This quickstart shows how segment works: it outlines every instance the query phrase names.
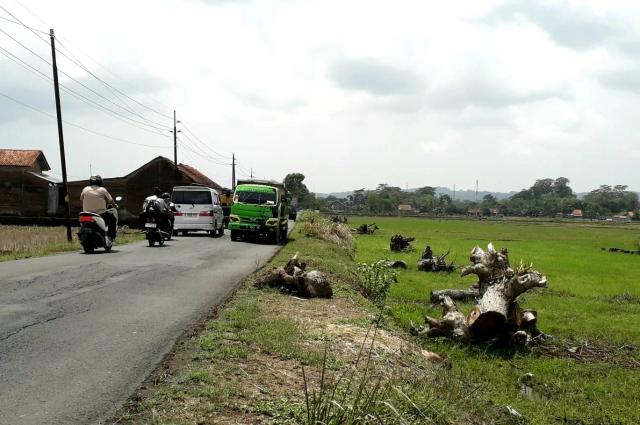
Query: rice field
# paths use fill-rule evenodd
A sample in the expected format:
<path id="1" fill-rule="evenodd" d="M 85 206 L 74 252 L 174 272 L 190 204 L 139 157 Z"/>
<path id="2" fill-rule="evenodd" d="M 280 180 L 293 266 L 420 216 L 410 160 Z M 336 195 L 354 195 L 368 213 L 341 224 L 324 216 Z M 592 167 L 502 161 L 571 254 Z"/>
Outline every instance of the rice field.
<path id="1" fill-rule="evenodd" d="M 640 308 L 640 255 L 607 252 L 601 249 L 613 247 L 637 251 L 640 238 L 640 225 L 607 225 L 584 223 L 537 223 L 498 221 L 467 221 L 377 217 L 373 218 L 350 218 L 349 227 L 375 222 L 380 228 L 375 234 L 357 237 L 356 262 L 371 262 L 383 258 L 405 260 L 410 268 L 399 272 L 398 283 L 391 288 L 387 302 L 389 315 L 396 326 L 408 329 L 412 323 L 423 324 L 424 316 L 441 317 L 440 308 L 429 306 L 429 290 L 448 288 L 466 288 L 475 281 L 474 276 L 460 277 L 458 272 L 441 274 L 419 272 L 415 264 L 426 245 L 430 245 L 436 255 L 451 250 L 448 258 L 460 266 L 467 265 L 469 252 L 476 244 L 485 248 L 490 241 L 498 249 L 508 247 L 511 264 L 529 262 L 548 277 L 548 288 L 535 290 L 520 297 L 521 306 L 538 311 L 539 328 L 552 336 L 558 351 L 553 353 L 516 353 L 500 351 L 489 346 L 467 347 L 444 340 L 422 340 L 421 344 L 427 349 L 444 354 L 452 363 L 451 375 L 469 384 L 469 390 L 482 391 L 487 403 L 503 407 L 510 406 L 534 424 L 640 424 Z M 395 234 L 415 237 L 413 251 L 400 254 L 389 251 L 389 238 Z M 526 396 L 521 393 L 521 378 L 528 373 L 533 373 L 533 391 Z M 461 310 L 466 313 L 472 306 L 461 304 Z M 576 353 L 592 353 L 581 358 Z"/>
<path id="2" fill-rule="evenodd" d="M 22 226 L 0 225 L 0 261 L 4 261 L 46 255 L 58 252 L 81 250 L 81 247 L 77 239 L 77 228 L 72 229 L 73 242 L 68 244 L 66 236 L 66 228 L 62 226 L 53 227 L 37 226 Z M 120 229 L 118 235 L 118 243 L 121 244 L 143 239 L 138 230 L 124 230 Z"/>

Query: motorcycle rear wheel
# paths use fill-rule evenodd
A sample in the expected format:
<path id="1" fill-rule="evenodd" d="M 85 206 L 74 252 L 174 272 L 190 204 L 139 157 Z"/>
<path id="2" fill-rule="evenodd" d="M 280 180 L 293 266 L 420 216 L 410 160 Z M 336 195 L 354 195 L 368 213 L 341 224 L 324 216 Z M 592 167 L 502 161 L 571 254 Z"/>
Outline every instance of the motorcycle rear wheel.
<path id="1" fill-rule="evenodd" d="M 83 245 L 83 249 L 86 254 L 93 254 L 94 252 L 94 246 L 88 243 L 84 244 Z"/>
<path id="2" fill-rule="evenodd" d="M 149 240 L 148 238 L 148 243 L 149 247 L 153 247 L 155 244 L 155 239 L 154 241 L 151 237 Z"/>

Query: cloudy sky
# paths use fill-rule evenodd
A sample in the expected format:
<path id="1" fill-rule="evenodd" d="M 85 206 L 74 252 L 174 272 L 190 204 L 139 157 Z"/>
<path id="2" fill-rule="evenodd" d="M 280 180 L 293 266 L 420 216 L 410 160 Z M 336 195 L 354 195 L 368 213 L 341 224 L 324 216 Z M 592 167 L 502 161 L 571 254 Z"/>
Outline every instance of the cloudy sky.
<path id="1" fill-rule="evenodd" d="M 640 1 L 456 1 L 152 0 L 93 2 L 77 0 L 0 0 L 0 23 L 0 147 L 43 149 L 56 175 L 60 173 L 55 119 L 10 101 L 6 96 L 50 114 L 55 114 L 50 65 L 47 30 L 54 27 L 64 56 L 59 53 L 60 81 L 73 93 L 62 92 L 63 119 L 95 133 L 65 124 L 68 172 L 74 179 L 87 177 L 91 168 L 105 176 L 123 175 L 157 155 L 172 157 L 171 115 L 174 108 L 187 127 L 180 134 L 179 161 L 194 165 L 224 185 L 230 185 L 230 153 L 237 154 L 240 178 L 251 172 L 260 177 L 281 179 L 287 172 L 302 171 L 311 190 L 319 192 L 340 191 L 386 183 L 403 187 L 433 185 L 473 189 L 478 178 L 481 190 L 508 191 L 530 186 L 536 178 L 567 176 L 576 191 L 587 191 L 601 184 L 625 184 L 640 190 L 640 137 L 637 129 L 640 106 Z M 17 18 L 34 29 L 35 34 L 13 22 Z"/>

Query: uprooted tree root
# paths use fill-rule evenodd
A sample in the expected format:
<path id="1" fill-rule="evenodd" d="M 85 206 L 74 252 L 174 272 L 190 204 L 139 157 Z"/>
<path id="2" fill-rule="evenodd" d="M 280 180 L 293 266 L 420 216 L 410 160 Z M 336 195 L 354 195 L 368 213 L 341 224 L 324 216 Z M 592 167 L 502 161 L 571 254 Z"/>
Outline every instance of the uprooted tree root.
<path id="1" fill-rule="evenodd" d="M 306 263 L 302 262 L 298 259 L 298 252 L 287 263 L 286 265 L 265 271 L 259 275 L 255 283 L 255 287 L 262 287 L 266 286 L 283 288 L 304 297 L 317 298 L 331 298 L 333 295 L 332 287 L 324 273 L 316 270 L 306 271 Z"/>
<path id="2" fill-rule="evenodd" d="M 466 316 L 461 312 L 447 292 L 443 293 L 437 297 L 443 308 L 442 319 L 438 320 L 430 317 L 425 317 L 426 327 L 412 330 L 417 334 L 429 337 L 446 337 L 466 342 L 489 341 L 499 341 L 516 346 L 527 346 L 535 338 L 543 338 L 544 334 L 537 329 L 537 311 L 520 309 L 517 299 L 519 295 L 535 287 L 546 287 L 547 281 L 545 277 L 530 266 L 520 265 L 514 269 L 510 267 L 506 248 L 498 252 L 494 248 L 490 243 L 486 252 L 476 245 L 469 255 L 472 264 L 462 269 L 461 275 L 476 274 L 479 280 L 469 291 L 459 291 L 459 295 L 465 297 L 474 297 L 477 289 L 477 303 Z"/>
<path id="3" fill-rule="evenodd" d="M 427 246 L 423 252 L 421 257 L 417 263 L 417 269 L 421 271 L 432 272 L 446 272 L 450 273 L 455 270 L 455 266 L 454 261 L 447 263 L 445 258 L 450 254 L 450 249 L 445 253 L 438 256 L 434 256 L 430 246 Z"/>
<path id="4" fill-rule="evenodd" d="M 397 234 L 392 236 L 390 240 L 390 250 L 394 252 L 404 252 L 412 250 L 413 248 L 410 243 L 416 239 L 413 237 L 404 237 L 401 235 Z"/>
<path id="5" fill-rule="evenodd" d="M 371 235 L 375 233 L 375 231 L 379 229 L 379 227 L 374 223 L 369 224 L 363 223 L 365 224 L 362 224 L 356 228 L 351 228 L 351 232 L 360 235 Z"/>

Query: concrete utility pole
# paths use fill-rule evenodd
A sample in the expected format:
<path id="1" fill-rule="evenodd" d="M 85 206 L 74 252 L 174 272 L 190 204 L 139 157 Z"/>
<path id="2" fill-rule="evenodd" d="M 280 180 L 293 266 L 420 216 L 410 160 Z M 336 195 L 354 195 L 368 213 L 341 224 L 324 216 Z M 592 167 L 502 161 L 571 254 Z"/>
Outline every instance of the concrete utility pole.
<path id="1" fill-rule="evenodd" d="M 476 203 L 478 200 L 478 180 L 476 180 L 476 186 L 475 201 Z"/>
<path id="2" fill-rule="evenodd" d="M 251 170 L 250 177 L 252 180 L 254 176 L 253 175 L 253 170 L 251 167 L 250 172 Z"/>
<path id="3" fill-rule="evenodd" d="M 61 107 L 59 89 L 58 75 L 56 59 L 55 40 L 54 29 L 50 29 L 50 34 L 52 57 L 52 62 L 54 85 L 55 100 L 57 117 L 57 123 L 59 139 L 59 145 L 63 182 L 63 194 L 65 205 L 65 215 L 67 238 L 68 242 L 72 241 L 71 225 L 70 218 L 70 207 L 68 189 L 68 185 L 66 167 L 66 161 L 64 145 L 63 131 L 61 113 Z"/>
<path id="4" fill-rule="evenodd" d="M 174 146 L 174 162 L 176 169 L 178 168 L 177 151 L 177 128 L 176 123 L 177 125 L 176 116 L 176 112 L 174 109 L 173 119 L 174 123 L 173 124 Z"/>
<path id="5" fill-rule="evenodd" d="M 235 155 L 236 154 L 232 153 L 232 190 L 235 190 L 236 185 L 235 168 L 236 165 L 235 160 Z"/>

